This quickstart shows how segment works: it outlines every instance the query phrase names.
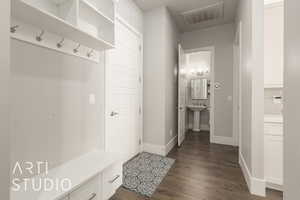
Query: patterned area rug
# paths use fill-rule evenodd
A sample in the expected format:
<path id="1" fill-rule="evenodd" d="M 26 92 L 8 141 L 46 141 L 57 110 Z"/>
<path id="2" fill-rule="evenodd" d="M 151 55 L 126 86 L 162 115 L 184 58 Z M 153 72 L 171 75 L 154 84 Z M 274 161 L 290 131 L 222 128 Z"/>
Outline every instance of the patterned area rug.
<path id="1" fill-rule="evenodd" d="M 151 197 L 174 163 L 176 161 L 173 159 L 149 153 L 143 152 L 136 157 L 129 161 L 124 165 L 123 174 L 123 187 L 140 194 L 149 197 Z"/>

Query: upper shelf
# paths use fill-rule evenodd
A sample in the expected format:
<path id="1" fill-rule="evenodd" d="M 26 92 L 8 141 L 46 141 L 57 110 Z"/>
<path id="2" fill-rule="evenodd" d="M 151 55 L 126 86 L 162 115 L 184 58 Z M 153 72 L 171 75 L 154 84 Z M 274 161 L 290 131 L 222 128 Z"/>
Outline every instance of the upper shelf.
<path id="1" fill-rule="evenodd" d="M 99 11 L 97 16 L 97 20 L 101 22 L 95 25 L 85 20 L 85 24 L 91 24 L 88 26 L 80 26 L 79 23 L 80 19 L 79 15 L 80 9 L 78 1 L 81 1 L 96 11 L 98 11 L 88 0 L 44 0 L 40 1 L 26 0 L 14 0 L 12 3 L 12 17 L 29 24 L 36 26 L 43 30 L 65 37 L 95 50 L 102 50 L 109 49 L 114 47 L 114 20 L 106 16 Z M 91 34 L 88 28 L 92 28 L 98 34 Z M 104 22 L 104 25 L 100 24 Z M 95 21 L 96 19 L 91 19 Z M 108 1 L 112 0 L 105 0 Z"/>

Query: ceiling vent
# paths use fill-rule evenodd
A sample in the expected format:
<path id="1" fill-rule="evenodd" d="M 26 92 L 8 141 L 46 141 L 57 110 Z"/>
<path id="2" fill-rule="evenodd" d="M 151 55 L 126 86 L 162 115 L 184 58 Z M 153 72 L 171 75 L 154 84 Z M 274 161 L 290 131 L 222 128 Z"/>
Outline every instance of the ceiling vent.
<path id="1" fill-rule="evenodd" d="M 222 2 L 218 2 L 220 3 L 213 4 L 205 7 L 199 8 L 201 9 L 196 9 L 182 13 L 182 15 L 186 23 L 190 25 L 194 25 L 209 21 L 216 20 L 220 19 L 224 17 L 224 3 Z"/>

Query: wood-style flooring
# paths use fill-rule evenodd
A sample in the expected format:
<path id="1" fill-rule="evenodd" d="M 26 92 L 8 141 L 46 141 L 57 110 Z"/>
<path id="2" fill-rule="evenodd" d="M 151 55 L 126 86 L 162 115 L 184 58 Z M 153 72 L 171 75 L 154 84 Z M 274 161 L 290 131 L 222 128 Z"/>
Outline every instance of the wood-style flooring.
<path id="1" fill-rule="evenodd" d="M 175 147 L 168 156 L 177 160 L 152 197 L 151 200 L 283 200 L 282 193 L 268 189 L 266 198 L 258 197 L 250 194 L 238 163 L 238 148 L 224 145 L 210 144 L 209 141 L 209 133 L 205 132 L 197 133 L 189 132 L 181 148 Z M 122 188 L 120 188 L 111 200 L 144 200 L 149 199 Z"/>

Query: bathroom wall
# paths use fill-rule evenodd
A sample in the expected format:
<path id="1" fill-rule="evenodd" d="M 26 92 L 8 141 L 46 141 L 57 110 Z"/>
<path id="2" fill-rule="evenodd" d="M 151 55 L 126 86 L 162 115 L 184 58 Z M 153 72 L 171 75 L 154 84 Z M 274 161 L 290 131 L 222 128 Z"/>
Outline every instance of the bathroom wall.
<path id="1" fill-rule="evenodd" d="M 283 107 L 282 100 L 279 100 L 279 102 L 274 102 L 274 96 L 283 96 L 283 89 L 281 88 L 271 88 L 266 89 L 265 87 L 265 96 L 264 100 L 265 110 L 265 114 L 282 114 L 282 111 Z"/>
<path id="2" fill-rule="evenodd" d="M 9 40 L 10 32 L 9 34 L 10 22 L 10 1 L 2 1 L 0 8 L 0 42 L 1 46 L 0 63 L 0 108 L 0 156 L 1 160 L 0 169 L 0 191 L 1 199 L 5 200 L 9 200 L 9 170 L 10 166 L 9 165 L 10 145 L 9 140 L 10 142 L 9 117 L 9 109 L 10 101 L 9 97 L 10 87 L 9 80 L 10 76 L 9 63 L 10 49 Z"/>
<path id="3" fill-rule="evenodd" d="M 42 48 L 34 46 L 11 39 L 11 74 L 12 78 L 11 85 L 11 102 L 12 106 L 11 119 L 11 134 L 12 138 L 11 143 L 11 163 L 12 167 L 17 162 L 30 161 L 34 162 L 39 161 L 48 161 L 51 169 L 63 163 L 97 148 L 104 148 L 104 73 L 104 54 L 102 53 L 99 64 L 66 55 Z M 121 17 L 125 19 L 129 18 L 129 23 L 137 29 L 141 29 L 143 20 L 142 13 L 131 0 L 126 1 L 122 1 L 122 6 L 118 7 Z M 96 105 L 89 105 L 89 95 L 94 93 L 96 100 Z M 15 176 L 22 177 L 32 176 L 29 174 L 25 174 L 21 175 L 18 174 Z M 127 13 L 130 13 L 136 17 L 128 17 Z"/>
<path id="4" fill-rule="evenodd" d="M 232 122 L 233 112 L 233 106 L 232 102 L 233 90 L 233 52 L 234 30 L 234 24 L 227 24 L 197 31 L 189 32 L 182 34 L 181 39 L 182 45 L 185 50 L 194 49 L 211 46 L 215 46 L 215 82 L 219 82 L 221 85 L 221 89 L 215 91 L 215 103 L 214 101 L 215 111 L 214 109 L 215 117 L 214 121 L 215 123 L 215 135 L 220 137 L 224 137 L 229 140 L 233 140 Z"/>

